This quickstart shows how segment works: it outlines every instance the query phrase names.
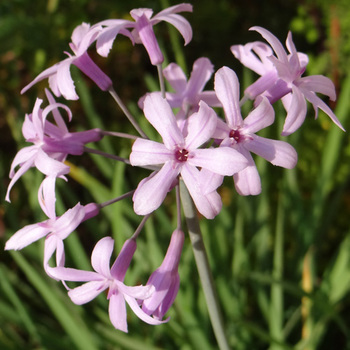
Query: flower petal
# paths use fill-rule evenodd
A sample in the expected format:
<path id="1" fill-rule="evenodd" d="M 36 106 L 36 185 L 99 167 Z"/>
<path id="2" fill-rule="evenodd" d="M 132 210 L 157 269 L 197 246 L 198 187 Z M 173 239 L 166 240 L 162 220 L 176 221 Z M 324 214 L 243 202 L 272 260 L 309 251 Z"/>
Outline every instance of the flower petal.
<path id="1" fill-rule="evenodd" d="M 209 80 L 214 70 L 214 66 L 207 57 L 201 57 L 194 62 L 192 72 L 187 85 L 187 94 L 190 96 L 197 96 L 204 88 L 206 84 Z"/>
<path id="2" fill-rule="evenodd" d="M 244 132 L 249 133 L 255 133 L 260 130 L 270 125 L 274 122 L 275 116 L 274 110 L 269 101 L 266 97 L 262 97 L 260 102 L 256 108 L 251 112 L 249 114 L 244 120 Z"/>
<path id="3" fill-rule="evenodd" d="M 127 295 L 124 295 L 125 300 L 138 318 L 147 323 L 153 325 L 159 325 L 163 323 L 168 322 L 169 319 L 163 320 L 164 321 L 158 320 L 146 314 L 139 306 L 139 305 L 135 299 Z"/>
<path id="4" fill-rule="evenodd" d="M 188 163 L 194 166 L 201 167 L 220 175 L 231 176 L 235 173 L 243 169 L 247 165 L 247 161 L 245 157 L 240 153 L 236 150 L 230 147 L 221 147 L 213 149 L 214 148 L 206 149 L 198 149 L 190 153 L 194 157 L 189 157 Z"/>
<path id="5" fill-rule="evenodd" d="M 73 62 L 75 58 L 69 58 L 60 62 L 58 67 L 57 70 L 57 85 L 60 92 L 66 100 L 78 100 L 79 98 L 77 94 L 76 93 L 74 84 L 70 71 L 70 67 Z"/>
<path id="6" fill-rule="evenodd" d="M 208 106 L 204 101 L 200 101 L 199 105 L 200 105 L 198 112 L 193 114 L 188 118 L 188 122 L 187 129 L 188 133 L 185 140 L 185 148 L 189 151 L 196 149 L 211 138 L 216 128 L 217 118 L 216 114 L 212 108 Z"/>
<path id="7" fill-rule="evenodd" d="M 69 291 L 68 295 L 74 304 L 80 305 L 84 304 L 94 299 L 95 298 L 108 287 L 108 283 L 104 281 L 90 281 L 86 283 Z"/>
<path id="8" fill-rule="evenodd" d="M 126 240 L 117 258 L 112 266 L 111 271 L 111 276 L 115 279 L 121 281 L 123 281 L 128 268 L 129 268 L 130 264 L 137 247 L 136 241 L 133 239 L 129 239 L 127 240 Z"/>
<path id="9" fill-rule="evenodd" d="M 164 67 L 163 74 L 164 76 L 171 86 L 176 92 L 181 93 L 186 89 L 187 83 L 187 78 L 180 66 L 175 63 L 170 63 L 165 69 Z"/>
<path id="10" fill-rule="evenodd" d="M 138 138 L 134 143 L 132 147 L 132 151 L 130 155 L 130 161 L 131 165 L 135 166 L 152 165 L 156 165 L 163 164 L 167 161 L 174 159 L 174 152 L 166 148 L 164 144 L 149 140 Z"/>
<path id="11" fill-rule="evenodd" d="M 133 197 L 134 205 L 134 210 L 136 214 L 141 215 L 146 215 L 152 212 L 158 208 L 164 200 L 179 172 L 179 169 L 174 168 L 172 164 L 174 162 L 166 162 L 160 171 L 152 174 L 152 175 L 140 182 L 135 192 Z"/>
<path id="12" fill-rule="evenodd" d="M 114 240 L 110 237 L 104 237 L 98 241 L 94 248 L 91 256 L 91 260 L 92 266 L 96 272 L 103 276 L 107 278 L 111 278 L 110 269 L 110 261 L 111 257 L 114 247 Z"/>
<path id="13" fill-rule="evenodd" d="M 62 240 L 67 238 L 69 234 L 73 232 L 80 224 L 83 220 L 85 216 L 85 211 L 83 206 L 79 203 L 72 208 L 66 211 L 63 215 L 59 217 L 53 225 L 54 232 Z"/>
<path id="14" fill-rule="evenodd" d="M 344 131 L 346 131 L 345 130 L 336 116 L 327 104 L 323 101 L 314 93 L 310 91 L 305 91 L 302 88 L 302 92 L 307 100 L 312 104 L 316 114 L 316 119 L 317 117 L 317 110 L 318 108 L 325 112 L 338 127 Z"/>
<path id="15" fill-rule="evenodd" d="M 208 219 L 212 219 L 221 211 L 222 205 L 221 199 L 217 192 L 214 191 L 206 195 L 202 194 L 205 192 L 202 188 L 201 184 L 199 181 L 199 170 L 194 167 L 186 165 L 183 167 L 181 175 L 186 186 L 198 210 L 202 215 Z"/>
<path id="16" fill-rule="evenodd" d="M 109 317 L 112 324 L 115 328 L 120 330 L 124 332 L 128 332 L 127 319 L 126 307 L 124 298 L 123 294 L 117 291 L 117 292 L 112 294 L 109 300 Z"/>
<path id="17" fill-rule="evenodd" d="M 173 149 L 177 146 L 180 146 L 184 144 L 184 140 L 181 132 L 177 125 L 175 117 L 169 104 L 165 99 L 163 99 L 160 93 L 152 93 L 147 95 L 144 102 L 144 114 L 148 120 L 158 132 L 162 137 L 163 141 L 165 145 L 169 150 Z"/>
<path id="18" fill-rule="evenodd" d="M 28 225 L 24 227 L 11 236 L 11 238 L 6 242 L 5 246 L 5 250 L 19 250 L 23 248 L 45 236 L 50 232 L 51 228 L 48 226 L 43 226 L 39 224 L 31 224 L 33 225 Z M 48 221 L 44 221 L 44 223 L 46 222 Z"/>
<path id="19" fill-rule="evenodd" d="M 299 79 L 297 82 L 297 86 L 303 89 L 311 91 L 317 93 L 321 93 L 329 97 L 332 101 L 336 101 L 336 93 L 334 83 L 327 77 L 320 75 L 315 75 L 311 76 L 305 77 Z"/>
<path id="20" fill-rule="evenodd" d="M 286 142 L 278 140 L 273 140 L 265 138 L 255 135 L 253 135 L 253 140 L 245 144 L 245 147 L 250 151 L 262 157 L 270 162 L 274 165 L 279 166 L 290 169 L 295 167 L 298 158 L 297 153 L 291 145 Z"/>
<path id="21" fill-rule="evenodd" d="M 234 45 L 230 47 L 231 51 L 236 58 L 245 66 L 262 76 L 269 71 L 274 70 L 272 63 L 267 58 L 273 54 L 272 48 L 265 43 L 258 41 L 243 45 Z"/>
<path id="22" fill-rule="evenodd" d="M 247 167 L 237 173 L 233 175 L 234 182 L 237 193 L 244 196 L 251 195 L 257 195 L 261 193 L 261 183 L 259 174 L 254 161 L 250 153 L 244 147 L 240 147 L 239 150 L 247 159 L 249 163 Z"/>
<path id="23" fill-rule="evenodd" d="M 214 88 L 218 98 L 222 104 L 224 109 L 227 123 L 231 128 L 241 126 L 242 122 L 242 118 L 239 103 L 239 84 L 238 79 L 234 71 L 227 67 L 221 67 L 215 75 L 215 83 Z"/>
<path id="24" fill-rule="evenodd" d="M 292 96 L 289 106 L 285 105 L 287 112 L 287 116 L 283 128 L 282 135 L 287 136 L 296 131 L 303 123 L 305 119 L 307 111 L 306 101 L 299 88 L 293 86 L 292 91 Z"/>
<path id="25" fill-rule="evenodd" d="M 275 52 L 279 60 L 280 60 L 284 63 L 288 64 L 288 58 L 287 54 L 280 41 L 270 32 L 264 28 L 257 26 L 255 26 L 248 29 L 256 31 L 262 35 L 265 39 L 271 46 Z"/>

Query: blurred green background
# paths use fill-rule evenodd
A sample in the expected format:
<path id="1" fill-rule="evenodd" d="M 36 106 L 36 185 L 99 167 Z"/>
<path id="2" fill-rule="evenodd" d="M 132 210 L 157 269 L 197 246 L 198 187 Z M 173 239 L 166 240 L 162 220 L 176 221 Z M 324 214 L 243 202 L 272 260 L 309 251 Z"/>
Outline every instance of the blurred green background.
<path id="1" fill-rule="evenodd" d="M 264 190 L 260 196 L 243 198 L 236 195 L 231 178 L 227 180 L 221 190 L 225 208 L 214 221 L 200 220 L 222 307 L 230 345 L 235 349 L 350 349 L 350 187 L 349 136 L 334 126 L 321 111 L 317 122 L 311 109 L 303 128 L 287 139 L 297 150 L 300 156 L 297 168 L 290 170 L 276 168 L 261 159 L 257 160 Z M 116 331 L 109 322 L 106 301 L 103 296 L 85 306 L 77 306 L 71 303 L 62 285 L 48 278 L 42 268 L 43 242 L 37 242 L 19 252 L 3 252 L 4 243 L 11 235 L 25 225 L 46 219 L 37 204 L 36 191 L 42 178 L 33 168 L 14 187 L 11 194 L 12 204 L 0 201 L 0 349 L 201 349 L 216 349 L 216 344 L 207 313 L 189 241 L 186 240 L 180 267 L 181 287 L 174 306 L 169 312 L 170 323 L 155 327 L 144 324 L 129 311 L 129 335 Z M 335 82 L 339 100 L 331 105 L 346 129 L 350 128 L 349 116 L 350 98 L 350 5 L 347 0 L 287 1 L 283 0 L 259 1 L 193 0 L 194 13 L 185 15 L 191 22 L 194 34 L 192 42 L 182 49 L 182 39 L 163 22 L 155 27 L 168 61 L 180 60 L 189 73 L 197 57 L 207 56 L 218 70 L 224 64 L 236 70 L 243 88 L 256 78 L 235 60 L 229 49 L 231 45 L 261 39 L 258 34 L 247 31 L 252 25 L 260 25 L 271 31 L 284 43 L 288 30 L 292 30 L 297 49 L 308 54 L 310 59 L 306 74 L 324 74 Z M 19 91 L 43 70 L 65 57 L 72 30 L 82 22 L 94 23 L 109 18 L 127 18 L 131 8 L 150 7 L 156 13 L 166 6 L 177 4 L 173 1 L 61 0 L 0 0 L 0 152 L 1 198 L 5 198 L 10 165 L 17 150 L 25 145 L 20 131 L 24 116 L 31 111 L 37 96 L 42 97 L 47 81 L 38 84 L 22 96 Z M 58 181 L 58 214 L 77 203 L 102 202 L 136 187 L 138 182 L 148 172 L 132 172 L 129 167 L 94 156 L 86 155 L 80 158 L 71 157 L 72 171 L 68 184 Z M 92 49 L 91 55 L 115 83 L 116 90 L 150 135 L 152 131 L 142 119 L 136 104 L 138 98 L 157 84 L 156 74 L 141 46 L 132 47 L 128 40 L 119 37 L 108 59 L 100 58 Z M 117 251 L 141 221 L 132 211 L 131 199 L 105 209 L 100 216 L 85 223 L 67 241 L 67 265 L 90 270 L 89 255 L 98 238 L 110 235 L 115 238 Z M 176 222 L 173 197 L 169 195 L 165 203 L 147 223 L 138 241 L 138 250 L 126 280 L 130 284 L 145 283 L 150 273 L 159 266 Z M 73 69 L 80 100 L 69 103 L 74 115 L 70 129 L 81 130 L 94 127 L 133 132 L 110 97 Z M 131 145 L 129 141 L 106 139 L 95 147 L 127 158 Z M 281 106 L 276 105 L 276 126 L 264 131 L 264 136 L 278 139 L 285 113 Z M 180 43 L 181 51 L 173 48 L 174 41 Z"/>

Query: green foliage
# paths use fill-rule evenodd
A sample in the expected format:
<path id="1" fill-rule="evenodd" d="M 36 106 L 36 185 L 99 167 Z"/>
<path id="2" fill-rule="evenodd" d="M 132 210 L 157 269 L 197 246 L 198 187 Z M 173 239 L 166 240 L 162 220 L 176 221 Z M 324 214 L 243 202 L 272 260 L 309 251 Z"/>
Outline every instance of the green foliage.
<path id="1" fill-rule="evenodd" d="M 299 163 L 295 170 L 281 170 L 261 160 L 257 161 L 264 190 L 259 197 L 239 197 L 234 191 L 232 181 L 227 180 L 221 190 L 225 208 L 214 221 L 200 221 L 225 319 L 226 329 L 232 348 L 240 350 L 251 349 L 349 349 L 350 267 L 349 255 L 350 243 L 349 218 L 350 209 L 349 166 L 350 149 L 349 136 L 330 123 L 321 112 L 316 122 L 312 110 L 300 132 L 287 139 L 298 149 Z M 157 327 L 146 325 L 129 312 L 129 335 L 114 330 L 108 318 L 107 303 L 103 295 L 84 307 L 72 304 L 61 284 L 48 278 L 42 268 L 43 242 L 38 242 L 18 252 L 0 252 L 0 349 L 150 349 L 212 349 L 216 347 L 193 257 L 191 244 L 187 238 L 180 265 L 181 287 L 175 304 L 169 312 L 170 322 Z M 186 49 L 185 61 L 182 52 L 167 51 L 168 59 L 176 58 L 189 67 L 198 56 L 207 55 L 218 69 L 223 63 L 234 68 L 236 64 L 229 51 L 230 45 L 258 39 L 246 30 L 253 25 L 263 25 L 276 32 L 282 41 L 291 25 L 296 41 L 313 53 L 309 70 L 313 74 L 324 73 L 335 79 L 340 94 L 334 112 L 349 130 L 350 92 L 349 58 L 350 8 L 347 0 L 330 2 L 325 0 L 297 2 L 273 1 L 273 7 L 255 0 L 242 2 L 201 0 L 193 1 L 195 13 L 191 19 L 194 31 L 194 41 Z M 132 7 L 154 7 L 157 12 L 166 1 L 140 1 L 55 0 L 43 1 L 12 0 L 0 2 L 0 144 L 1 180 L 0 194 L 3 199 L 8 181 L 7 176 L 12 158 L 23 142 L 20 132 L 23 114 L 31 110 L 36 93 L 43 85 L 20 97 L 19 90 L 43 69 L 63 58 L 72 29 L 83 21 L 93 23 L 106 18 L 126 16 Z M 68 186 L 59 182 L 58 208 L 60 212 L 80 201 L 84 204 L 93 201 L 102 202 L 134 188 L 145 173 L 135 174 L 127 166 L 92 156 L 85 156 L 82 160 L 71 157 L 72 171 Z M 84 223 L 67 241 L 67 265 L 90 270 L 90 253 L 96 241 L 106 235 L 114 236 L 117 251 L 138 225 L 140 219 L 133 213 L 131 199 L 104 209 L 99 217 Z M 133 264 L 125 279 L 128 284 L 144 283 L 163 258 L 175 222 L 173 201 L 169 199 L 148 221 L 139 239 Z M 146 90 L 146 85 L 157 85 L 153 70 L 143 62 L 144 52 L 120 40 L 120 48 L 113 49 L 111 57 L 98 63 L 118 82 L 117 89 L 135 116 L 142 118 L 135 102 Z M 111 100 L 77 73 L 77 87 L 81 100 L 71 104 L 76 122 L 73 127 L 131 130 Z M 44 220 L 37 205 L 36 190 L 42 177 L 31 170 L 13 189 L 11 205 L 0 202 L 0 240 L 2 249 L 9 236 L 25 225 Z M 118 142 L 107 138 L 97 145 L 103 150 L 127 157 L 131 142 Z M 170 47 L 165 29 L 158 31 L 166 51 Z M 266 137 L 279 138 L 279 127 L 268 129 Z M 339 60 L 339 73 L 331 69 L 335 51 Z M 335 39 L 332 24 L 341 26 L 340 35 Z M 275 113 L 281 125 L 285 112 L 281 109 Z M 247 86 L 252 76 L 240 70 Z M 140 81 L 147 72 L 148 82 Z M 170 40 L 179 40 L 173 34 Z"/>

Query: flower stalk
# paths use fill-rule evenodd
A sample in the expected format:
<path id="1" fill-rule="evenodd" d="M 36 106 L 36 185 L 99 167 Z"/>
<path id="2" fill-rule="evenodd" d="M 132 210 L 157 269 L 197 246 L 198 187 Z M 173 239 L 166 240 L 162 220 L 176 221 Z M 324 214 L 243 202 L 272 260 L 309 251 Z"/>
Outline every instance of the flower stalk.
<path id="1" fill-rule="evenodd" d="M 220 350 L 229 350 L 230 348 L 225 332 L 223 319 L 213 278 L 203 240 L 199 224 L 196 208 L 190 195 L 183 181 L 180 179 L 180 196 L 188 231 L 192 246 L 197 267 L 203 290 L 210 318 L 213 328 Z"/>

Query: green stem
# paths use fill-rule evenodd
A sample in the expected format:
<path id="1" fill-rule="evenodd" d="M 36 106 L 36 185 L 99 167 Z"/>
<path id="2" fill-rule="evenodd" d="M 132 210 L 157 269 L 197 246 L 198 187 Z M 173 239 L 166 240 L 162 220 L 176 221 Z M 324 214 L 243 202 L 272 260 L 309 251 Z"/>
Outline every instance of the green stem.
<path id="1" fill-rule="evenodd" d="M 134 118 L 131 114 L 130 112 L 124 104 L 116 92 L 112 87 L 109 91 L 108 89 L 108 91 L 113 98 L 119 106 L 123 112 L 130 122 L 142 137 L 147 139 L 148 138 L 147 136 Z"/>
<path id="2" fill-rule="evenodd" d="M 230 348 L 225 334 L 223 320 L 213 279 L 201 232 L 197 215 L 197 211 L 192 199 L 185 185 L 181 179 L 180 182 L 180 191 L 181 201 L 185 217 L 190 238 L 199 275 L 201 281 L 210 318 L 213 328 L 220 350 L 229 350 Z"/>

